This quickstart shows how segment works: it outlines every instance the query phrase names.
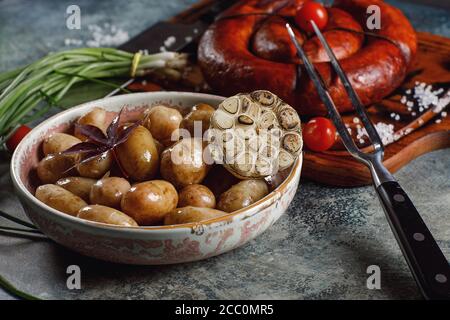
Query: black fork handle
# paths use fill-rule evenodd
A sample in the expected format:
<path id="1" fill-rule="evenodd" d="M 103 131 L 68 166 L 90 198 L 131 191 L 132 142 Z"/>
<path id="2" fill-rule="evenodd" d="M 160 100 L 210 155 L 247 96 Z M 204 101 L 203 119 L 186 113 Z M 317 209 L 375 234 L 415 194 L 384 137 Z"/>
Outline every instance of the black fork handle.
<path id="1" fill-rule="evenodd" d="M 389 181 L 381 184 L 376 189 L 386 214 L 387 218 L 395 236 L 415 279 L 425 299 L 450 300 L 450 265 L 415 207 L 409 198 L 406 193 L 396 181 Z"/>

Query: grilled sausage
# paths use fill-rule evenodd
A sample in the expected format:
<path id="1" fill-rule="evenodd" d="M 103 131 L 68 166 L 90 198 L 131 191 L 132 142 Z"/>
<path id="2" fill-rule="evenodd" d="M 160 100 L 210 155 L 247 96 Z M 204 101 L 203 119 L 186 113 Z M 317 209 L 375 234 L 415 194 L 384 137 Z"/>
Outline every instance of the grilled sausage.
<path id="1" fill-rule="evenodd" d="M 298 76 L 298 62 L 293 55 L 294 51 L 282 26 L 296 12 L 291 8 L 284 8 L 280 11 L 276 11 L 285 0 L 266 1 L 262 0 L 241 1 L 226 11 L 222 15 L 202 36 L 198 51 L 198 59 L 208 84 L 220 94 L 229 95 L 261 89 L 272 91 L 288 103 L 294 106 L 300 114 L 316 115 L 325 114 L 326 110 L 320 99 L 311 81 L 301 65 L 303 72 Z M 328 9 L 330 18 L 324 33 L 333 50 L 339 56 L 341 65 L 364 105 L 378 101 L 393 91 L 403 80 L 417 49 L 416 35 L 410 23 L 400 10 L 380 0 L 336 0 L 332 8 Z M 317 39 L 313 38 L 307 40 L 303 39 L 306 52 L 315 63 L 315 67 L 327 85 L 330 94 L 340 112 L 352 111 L 351 104 L 342 84 L 332 68 Z M 381 12 L 381 30 L 366 30 L 367 8 L 371 5 L 379 5 Z M 361 37 L 361 30 L 377 33 L 380 37 L 367 36 Z M 252 13 L 280 13 L 276 17 Z M 296 1 L 295 6 L 301 5 L 304 1 Z M 342 27 L 348 30 L 337 29 Z"/>

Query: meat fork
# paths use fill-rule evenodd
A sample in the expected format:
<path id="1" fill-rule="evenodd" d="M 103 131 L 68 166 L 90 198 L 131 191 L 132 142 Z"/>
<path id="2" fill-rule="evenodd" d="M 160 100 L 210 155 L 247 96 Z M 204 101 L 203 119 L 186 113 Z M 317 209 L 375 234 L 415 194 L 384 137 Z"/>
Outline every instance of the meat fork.
<path id="1" fill-rule="evenodd" d="M 310 21 L 318 38 L 327 52 L 332 66 L 342 82 L 347 93 L 356 111 L 362 122 L 373 145 L 374 151 L 370 153 L 363 152 L 358 149 L 346 128 L 324 82 L 297 41 L 293 31 L 287 22 L 286 27 L 290 37 L 296 48 L 298 57 L 303 61 L 305 68 L 317 90 L 320 97 L 327 109 L 330 117 L 334 124 L 346 148 L 350 154 L 369 168 L 371 173 L 373 182 L 389 223 L 417 284 L 425 299 L 450 299 L 450 265 L 412 202 L 396 180 L 383 164 L 384 147 L 378 134 L 365 109 L 320 30 L 314 22 Z"/>

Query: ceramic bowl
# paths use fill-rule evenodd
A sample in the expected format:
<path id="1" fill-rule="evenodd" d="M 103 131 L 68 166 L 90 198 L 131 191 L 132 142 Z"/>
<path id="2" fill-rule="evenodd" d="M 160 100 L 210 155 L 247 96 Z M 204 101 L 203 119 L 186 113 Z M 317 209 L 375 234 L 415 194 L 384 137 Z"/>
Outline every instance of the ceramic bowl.
<path id="1" fill-rule="evenodd" d="M 46 205 L 33 196 L 36 186 L 35 168 L 41 156 L 41 144 L 44 138 L 52 133 L 66 131 L 78 117 L 85 114 L 95 107 L 99 106 L 109 111 L 116 112 L 125 106 L 128 114 L 158 104 L 177 106 L 182 110 L 186 110 L 195 104 L 202 102 L 216 106 L 225 98 L 218 96 L 194 93 L 170 92 L 151 92 L 120 95 L 89 102 L 60 113 L 43 122 L 32 130 L 19 144 L 13 155 L 11 163 L 11 173 L 13 184 L 29 218 L 38 228 L 50 238 L 64 246 L 85 255 L 112 262 L 131 264 L 151 265 L 179 263 L 203 259 L 217 255 L 241 246 L 261 233 L 274 223 L 289 206 L 297 190 L 302 166 L 302 156 L 298 159 L 283 182 L 266 197 L 248 207 L 226 216 L 198 223 L 168 226 L 128 227 L 119 227 L 85 220 L 62 213 Z"/>

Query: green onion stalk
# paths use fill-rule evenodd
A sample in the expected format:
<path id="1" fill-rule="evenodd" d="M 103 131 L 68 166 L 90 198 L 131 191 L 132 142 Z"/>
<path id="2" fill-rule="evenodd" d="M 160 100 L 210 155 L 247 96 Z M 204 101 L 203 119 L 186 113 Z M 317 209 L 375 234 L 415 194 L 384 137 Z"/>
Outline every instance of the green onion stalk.
<path id="1" fill-rule="evenodd" d="M 43 116 L 52 107 L 57 106 L 59 102 L 75 84 L 87 81 L 97 82 L 117 88 L 116 84 L 103 80 L 109 78 L 143 76 L 153 72 L 173 78 L 181 77 L 181 73 L 187 63 L 187 55 L 173 52 L 167 52 L 152 54 L 135 54 L 112 48 L 81 48 L 56 53 L 52 53 L 29 65 L 0 74 L 0 143 L 3 143 L 10 132 L 19 125 L 28 123 Z M 46 102 L 45 106 L 40 102 Z"/>

